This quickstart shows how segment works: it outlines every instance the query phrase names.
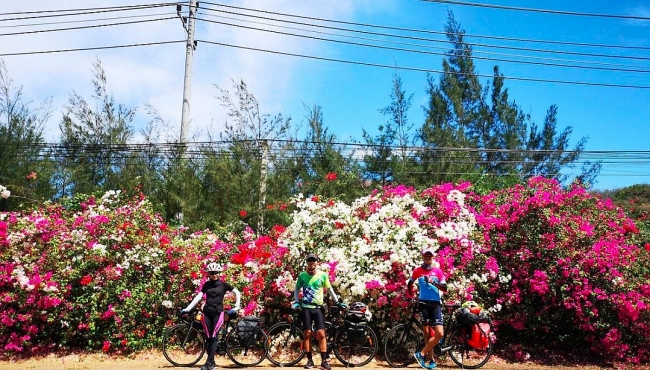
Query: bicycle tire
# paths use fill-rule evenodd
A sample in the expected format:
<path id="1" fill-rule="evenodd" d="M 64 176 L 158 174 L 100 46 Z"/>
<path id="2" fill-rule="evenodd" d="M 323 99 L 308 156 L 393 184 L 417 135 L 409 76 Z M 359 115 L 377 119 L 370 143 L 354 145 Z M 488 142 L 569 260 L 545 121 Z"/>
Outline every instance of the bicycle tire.
<path id="1" fill-rule="evenodd" d="M 266 350 L 267 335 L 260 327 L 251 345 L 245 344 L 247 345 L 242 344 L 238 335 L 237 330 L 232 330 L 227 334 L 225 342 L 226 349 L 226 353 L 232 362 L 241 367 L 249 367 L 259 365 L 267 356 L 267 348 Z"/>
<path id="2" fill-rule="evenodd" d="M 205 339 L 202 332 L 187 324 L 182 323 L 174 326 L 169 329 L 164 333 L 162 341 L 162 351 L 164 356 L 168 362 L 175 366 L 184 367 L 192 366 L 199 362 L 203 356 L 206 350 L 206 346 Z"/>
<path id="3" fill-rule="evenodd" d="M 466 369 L 478 369 L 486 364 L 491 356 L 492 352 L 492 344 L 491 340 L 488 340 L 488 346 L 484 349 L 478 349 L 467 344 L 467 336 L 465 332 L 462 328 L 456 328 L 450 337 L 449 344 L 452 348 L 448 352 L 449 355 L 454 363 L 460 367 Z"/>
<path id="4" fill-rule="evenodd" d="M 387 333 L 384 340 L 384 353 L 385 359 L 391 367 L 405 367 L 415 362 L 414 353 L 421 350 L 424 346 L 424 334 L 420 325 L 416 322 L 411 321 L 405 324 L 398 324 Z"/>
<path id="5" fill-rule="evenodd" d="M 293 366 L 302 360 L 305 355 L 303 344 L 304 334 L 296 324 L 293 329 L 293 333 L 291 333 L 292 324 L 286 322 L 282 322 L 274 325 L 268 330 L 266 334 L 268 338 L 265 343 L 267 351 L 267 357 L 272 364 L 279 366 Z"/>
<path id="6" fill-rule="evenodd" d="M 346 325 L 338 330 L 333 341 L 333 351 L 336 358 L 346 367 L 354 367 L 363 366 L 369 363 L 376 355 L 378 348 L 377 336 L 373 329 L 367 325 L 356 327 Z"/>

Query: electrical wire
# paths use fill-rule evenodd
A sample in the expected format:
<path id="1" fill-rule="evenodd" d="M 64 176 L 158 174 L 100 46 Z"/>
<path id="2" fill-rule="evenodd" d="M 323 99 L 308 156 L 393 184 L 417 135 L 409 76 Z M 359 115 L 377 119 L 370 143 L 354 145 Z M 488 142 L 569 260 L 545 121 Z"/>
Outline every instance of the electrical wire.
<path id="1" fill-rule="evenodd" d="M 96 28 L 116 26 L 137 24 L 153 22 L 157 22 L 172 19 L 176 19 L 176 15 L 172 17 L 168 17 L 155 19 L 145 20 L 130 21 L 113 23 L 94 25 L 71 27 L 62 28 L 54 29 L 38 30 L 32 31 L 25 31 L 9 33 L 0 34 L 0 37 L 7 36 L 26 35 L 31 34 L 44 33 L 75 30 L 90 29 Z"/>
<path id="2" fill-rule="evenodd" d="M 155 8 L 167 6 L 172 6 L 176 7 L 177 3 L 159 3 L 157 4 L 136 5 L 128 6 L 102 7 L 96 8 L 82 8 L 58 10 L 43 10 L 23 12 L 0 13 L 0 16 L 11 16 L 27 14 L 40 14 L 33 16 L 25 17 L 0 19 L 0 22 L 33 19 L 49 18 L 56 17 L 64 17 L 102 13 L 138 10 Z M 53 13 L 65 13 L 63 14 L 51 14 Z"/>
<path id="3" fill-rule="evenodd" d="M 302 22 L 291 21 L 274 18 L 249 15 L 241 13 L 219 10 L 215 10 L 208 8 L 202 8 L 206 10 L 235 15 L 257 18 L 277 22 L 288 23 L 312 27 L 371 35 L 404 39 L 440 43 L 448 44 L 449 40 L 442 40 L 404 35 L 389 34 L 379 32 L 367 31 L 338 27 L 334 27 Z M 644 57 L 624 55 L 618 55 L 576 52 L 571 51 L 542 49 L 520 47 L 477 43 L 467 43 L 475 47 L 480 47 L 502 49 L 532 52 L 594 57 L 597 58 L 609 58 L 639 60 L 650 60 L 650 57 Z M 432 31 L 414 30 L 408 30 L 411 32 L 430 32 Z M 435 32 L 438 34 L 447 35 L 445 32 Z M 253 23 L 255 22 L 238 19 L 239 20 Z M 381 26 L 371 26 L 378 28 L 385 28 Z M 335 22 L 337 21 L 326 20 L 329 22 Z M 282 26 L 275 25 L 277 28 Z M 519 57 L 518 54 L 513 56 Z"/>
<path id="4" fill-rule="evenodd" d="M 100 50 L 111 49 L 125 48 L 136 47 L 149 46 L 169 44 L 176 43 L 186 43 L 186 40 L 179 40 L 175 41 L 168 41 L 152 42 L 144 43 L 128 44 L 120 45 L 104 46 L 92 47 L 78 48 L 62 49 L 48 50 L 36 51 L 24 52 L 4 53 L 0 53 L 0 57 L 15 56 L 33 55 L 55 53 L 75 52 L 82 51 Z"/>
<path id="5" fill-rule="evenodd" d="M 372 67 L 385 68 L 396 70 L 414 71 L 419 72 L 435 73 L 457 75 L 464 75 L 464 73 L 456 72 L 447 72 L 439 70 L 393 65 L 355 61 L 341 59 L 322 57 L 263 49 L 259 48 L 236 45 L 206 40 L 197 40 L 197 41 L 209 44 L 222 46 L 239 49 L 269 53 L 278 55 L 298 57 L 315 60 L 335 62 L 349 64 Z M 509 76 L 502 75 L 503 79 L 518 81 L 537 82 L 575 85 L 619 88 L 642 89 L 650 89 L 649 85 L 632 85 L 604 83 L 581 81 L 574 81 L 551 79 L 545 79 Z M 493 75 L 488 75 L 475 73 L 474 76 L 481 77 L 493 78 Z"/>
<path id="6" fill-rule="evenodd" d="M 153 17 L 160 16 L 169 15 L 169 11 L 165 13 L 160 13 L 144 15 L 138 15 L 115 17 L 109 17 L 89 19 L 79 20 L 72 20 L 53 22 L 45 22 L 25 24 L 19 24 L 0 26 L 0 28 L 30 27 L 39 26 L 78 23 L 94 22 L 112 20 L 116 20 L 138 18 Z"/>
<path id="7" fill-rule="evenodd" d="M 331 42 L 364 47 L 387 50 L 413 53 L 431 55 L 448 56 L 448 54 L 414 49 L 408 49 L 386 46 L 367 44 L 357 42 L 329 39 L 320 37 L 296 34 L 241 25 L 204 19 L 196 17 L 197 20 L 212 23 L 247 29 L 251 30 L 260 31 L 289 36 L 305 38 L 314 40 Z M 649 73 L 650 70 L 644 69 L 635 69 L 617 68 L 590 66 L 580 66 L 568 64 L 517 60 L 493 58 L 472 55 L 472 59 L 512 63 L 530 65 L 538 65 L 550 67 L 575 68 L 583 69 L 639 73 Z M 518 56 L 524 58 L 526 56 Z"/>
<path id="8" fill-rule="evenodd" d="M 650 21 L 650 17 L 621 15 L 578 12 L 565 11 L 546 9 L 506 6 L 491 4 L 477 3 L 447 0 L 421 0 L 427 2 L 448 4 L 465 6 L 489 8 L 496 9 L 518 11 L 544 13 L 562 15 L 594 17 L 607 18 L 624 19 L 633 20 Z"/>
<path id="9" fill-rule="evenodd" d="M 419 146 L 386 146 L 394 153 L 405 148 L 408 155 L 402 160 L 404 164 L 434 165 L 442 163 L 454 166 L 472 167 L 495 164 L 513 167 L 523 166 L 535 168 L 554 160 L 553 155 L 561 154 L 565 155 L 578 154 L 579 159 L 563 168 L 566 170 L 595 161 L 602 164 L 600 176 L 632 175 L 638 177 L 650 176 L 650 171 L 640 171 L 640 166 L 650 166 L 650 151 L 578 151 L 568 150 L 560 152 L 552 150 L 521 150 L 469 148 L 431 148 Z M 26 146 L 22 154 L 19 150 L 13 154 L 21 157 L 35 149 L 39 150 L 39 157 L 45 160 L 53 161 L 71 159 L 78 161 L 90 160 L 94 162 L 112 165 L 127 165 L 126 160 L 145 159 L 149 161 L 160 161 L 167 155 L 176 155 L 182 151 L 187 158 L 202 160 L 210 158 L 238 158 L 231 146 L 235 144 L 247 145 L 259 153 L 258 140 L 243 140 L 235 142 L 221 141 L 191 142 L 184 145 L 176 143 L 120 144 L 72 144 L 44 143 Z M 269 157 L 275 162 L 294 161 L 312 156 L 318 146 L 327 145 L 357 165 L 363 165 L 368 158 L 367 154 L 381 145 L 353 143 L 287 140 L 268 140 L 270 151 Z M 528 156 L 521 160 L 487 161 L 481 157 L 488 154 L 500 154 L 514 156 Z M 470 175 L 476 172 L 426 172 L 410 171 L 409 174 L 427 174 Z M 393 161 L 372 159 L 374 163 L 388 165 Z M 427 159 L 418 153 L 426 153 L 437 154 Z M 287 149 L 286 145 L 303 145 Z M 617 165 L 626 167 L 616 170 Z M 638 171 L 629 171 L 630 166 Z M 497 171 L 488 173 L 500 175 Z M 529 158 L 542 158 L 537 160 Z"/>
<path id="10" fill-rule="evenodd" d="M 262 10 L 208 2 L 203 1 L 202 4 L 207 4 L 216 6 L 243 10 L 267 14 L 271 14 L 289 17 L 341 24 L 373 28 L 377 28 L 391 30 L 433 34 L 446 36 L 447 32 L 398 27 L 336 20 L 314 17 L 275 12 Z M 479 38 L 492 39 L 504 41 L 512 41 L 534 43 L 540 43 L 561 45 L 570 46 L 593 47 L 604 48 L 616 48 L 642 50 L 650 50 L 650 47 L 643 46 L 625 45 L 598 44 L 551 40 L 545 40 L 518 38 L 498 36 L 470 34 L 466 32 L 465 36 Z"/>

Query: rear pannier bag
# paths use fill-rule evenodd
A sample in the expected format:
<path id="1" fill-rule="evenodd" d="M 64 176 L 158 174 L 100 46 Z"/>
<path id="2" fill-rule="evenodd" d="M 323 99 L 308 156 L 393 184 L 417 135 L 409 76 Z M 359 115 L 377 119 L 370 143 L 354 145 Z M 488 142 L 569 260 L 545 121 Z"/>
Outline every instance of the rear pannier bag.
<path id="1" fill-rule="evenodd" d="M 255 342 L 259 328 L 259 318 L 255 317 L 245 317 L 237 323 L 237 334 L 240 344 L 244 347 L 252 347 Z"/>
<path id="2" fill-rule="evenodd" d="M 489 345 L 489 339 L 490 325 L 487 323 L 479 323 L 475 324 L 471 327 L 471 331 L 468 331 L 468 339 L 467 343 L 474 348 L 479 349 L 486 349 Z"/>
<path id="3" fill-rule="evenodd" d="M 471 312 L 466 308 L 462 308 L 456 311 L 455 316 L 456 320 L 460 325 L 469 327 L 478 323 L 481 321 L 479 315 L 475 314 Z"/>

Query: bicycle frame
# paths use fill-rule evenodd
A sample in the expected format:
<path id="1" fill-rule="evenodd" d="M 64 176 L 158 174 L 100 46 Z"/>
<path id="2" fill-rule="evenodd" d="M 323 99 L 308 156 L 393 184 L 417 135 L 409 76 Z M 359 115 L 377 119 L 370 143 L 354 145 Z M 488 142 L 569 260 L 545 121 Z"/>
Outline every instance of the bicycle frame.
<path id="1" fill-rule="evenodd" d="M 186 316 L 179 316 L 179 323 L 166 330 L 163 339 L 162 347 L 165 358 L 175 366 L 192 366 L 201 360 L 206 350 L 207 337 L 203 324 L 200 310 L 195 309 Z M 216 354 L 221 355 L 227 355 L 231 361 L 240 366 L 254 366 L 260 363 L 266 356 L 266 335 L 261 326 L 255 334 L 253 344 L 243 344 L 238 336 L 236 321 L 224 314 L 224 318 L 215 329 L 217 345 Z"/>
<path id="2" fill-rule="evenodd" d="M 338 330 L 339 325 L 334 325 L 331 320 L 328 321 L 326 316 L 325 321 L 325 327 L 327 343 L 327 351 L 330 352 L 333 340 Z M 294 333 L 296 329 L 297 330 L 303 330 L 298 326 L 299 320 L 300 310 L 295 310 L 292 314 L 291 326 L 290 333 Z M 338 312 L 339 308 L 336 306 L 332 306 L 328 312 L 329 316 L 332 317 L 332 316 L 329 312 L 332 312 L 332 310 L 336 310 Z M 313 342 L 316 337 L 316 330 L 312 327 L 312 336 L 311 338 Z M 284 344 L 286 346 L 289 340 L 288 336 Z"/>
<path id="3" fill-rule="evenodd" d="M 434 354 L 438 359 L 448 353 L 454 363 L 463 368 L 476 369 L 484 365 L 489 359 L 493 347 L 490 340 L 486 348 L 475 348 L 468 344 L 468 335 L 466 329 L 457 324 L 453 315 L 454 311 L 459 308 L 460 304 L 443 304 L 442 307 L 445 311 L 446 318 L 443 323 L 444 335 L 434 348 Z M 404 367 L 415 362 L 413 354 L 417 352 L 421 352 L 425 345 L 423 328 L 419 319 L 419 309 L 417 301 L 413 301 L 412 312 L 408 320 L 397 325 L 387 332 L 384 339 L 384 350 L 385 358 L 391 367 Z"/>
<path id="4" fill-rule="evenodd" d="M 440 340 L 434 347 L 434 353 L 438 358 L 453 348 L 450 342 L 451 336 L 453 333 L 453 331 L 457 329 L 457 326 L 453 316 L 455 310 L 460 308 L 461 304 L 450 304 L 444 303 L 441 308 L 445 310 L 443 313 L 444 317 L 443 328 L 443 336 Z"/>
<path id="5" fill-rule="evenodd" d="M 372 329 L 364 324 L 348 323 L 341 314 L 341 307 L 331 306 L 325 321 L 327 352 L 332 352 L 339 361 L 346 366 L 362 366 L 368 363 L 374 356 L 377 350 L 377 342 L 376 335 Z M 293 366 L 302 360 L 305 355 L 305 341 L 304 332 L 299 325 L 299 311 L 294 311 L 289 320 L 279 322 L 268 329 L 269 340 L 267 349 L 269 361 L 278 366 Z M 319 352 L 319 346 L 316 339 L 316 331 L 312 329 L 310 338 L 312 354 Z"/>

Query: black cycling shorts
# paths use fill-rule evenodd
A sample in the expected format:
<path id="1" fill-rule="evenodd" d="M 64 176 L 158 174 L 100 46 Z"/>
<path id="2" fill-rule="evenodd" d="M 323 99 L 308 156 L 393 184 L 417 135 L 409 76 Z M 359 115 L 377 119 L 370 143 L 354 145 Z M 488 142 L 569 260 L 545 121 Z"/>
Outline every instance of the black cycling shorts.
<path id="1" fill-rule="evenodd" d="M 315 330 L 325 330 L 325 320 L 323 312 L 320 308 L 303 308 L 300 313 L 299 319 L 302 325 L 302 330 L 312 329 L 312 323 Z"/>
<path id="2" fill-rule="evenodd" d="M 421 300 L 418 307 L 421 319 L 422 324 L 425 326 L 443 326 L 443 320 L 442 309 L 441 305 L 439 301 L 425 301 Z"/>

